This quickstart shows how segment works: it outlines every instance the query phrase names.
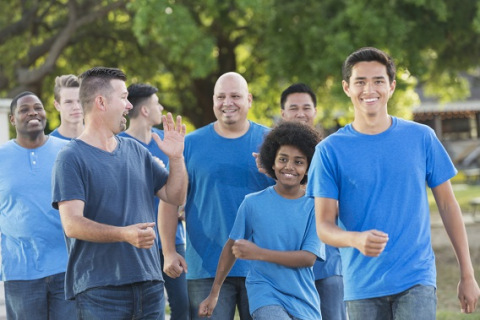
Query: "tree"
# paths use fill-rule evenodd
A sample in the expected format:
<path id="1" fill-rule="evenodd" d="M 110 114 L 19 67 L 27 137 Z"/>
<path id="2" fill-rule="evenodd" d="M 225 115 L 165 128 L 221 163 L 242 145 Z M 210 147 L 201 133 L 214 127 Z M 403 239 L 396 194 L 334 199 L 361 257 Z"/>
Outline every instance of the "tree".
<path id="1" fill-rule="evenodd" d="M 38 94 L 49 112 L 51 122 L 59 124 L 53 106 L 53 82 L 56 75 L 70 73 L 77 74 L 88 66 L 98 61 L 111 63 L 115 61 L 114 49 L 110 47 L 107 60 L 99 54 L 104 43 L 109 41 L 112 35 L 109 31 L 113 31 L 114 37 L 118 37 L 122 29 L 121 25 L 114 15 L 125 11 L 126 1 L 65 0 L 61 1 L 49 0 L 25 0 L 17 2 L 11 1 L 2 4 L 2 12 L 0 16 L 0 54 L 2 58 L 0 62 L 0 92 L 7 97 L 12 97 L 22 91 L 29 90 Z M 135 39 L 131 33 L 131 39 Z"/>
<path id="2" fill-rule="evenodd" d="M 408 116 L 411 105 L 419 102 L 414 90 L 416 84 L 426 86 L 426 92 L 443 100 L 462 99 L 469 95 L 464 81 L 459 78 L 458 73 L 478 65 L 478 55 L 480 51 L 480 6 L 477 0 L 462 1 L 461 7 L 455 0 L 391 0 L 365 0 L 285 1 L 281 0 L 251 1 L 247 0 L 209 1 L 166 1 L 142 0 L 131 4 L 130 8 L 136 12 L 134 19 L 134 30 L 141 43 L 154 42 L 162 45 L 165 52 L 167 70 L 173 73 L 175 79 L 182 79 L 183 99 L 180 103 L 185 114 L 198 114 L 197 126 L 212 121 L 210 102 L 214 79 L 224 72 L 236 70 L 245 75 L 257 99 L 253 111 L 258 118 L 265 113 L 270 119 L 278 110 L 278 93 L 291 82 L 302 81 L 309 83 L 319 95 L 321 113 L 326 125 L 332 125 L 335 118 L 345 122 L 351 119 L 350 105 L 341 88 L 341 66 L 346 55 L 363 46 L 375 46 L 385 50 L 395 58 L 398 66 L 397 92 L 391 104 L 392 113 Z"/>
<path id="3" fill-rule="evenodd" d="M 308 83 L 318 94 L 321 123 L 328 128 L 337 121 L 343 124 L 351 119 L 350 103 L 341 89 L 341 65 L 346 56 L 359 47 L 376 46 L 392 54 L 399 66 L 396 93 L 390 105 L 391 113 L 408 117 L 411 105 L 419 102 L 413 87 L 421 84 L 428 93 L 443 100 L 460 99 L 468 96 L 468 89 L 458 74 L 477 68 L 480 49 L 480 8 L 478 0 L 463 0 L 460 6 L 456 0 L 326 0 L 322 1 L 244 0 L 160 0 L 24 0 L 19 3 L 6 2 L 0 15 L 0 93 L 7 96 L 26 89 L 34 90 L 44 99 L 51 99 L 54 76 L 65 73 L 79 73 L 95 65 L 118 67 L 126 71 L 130 82 L 147 82 L 159 87 L 161 100 L 167 110 L 183 114 L 196 128 L 213 121 L 212 96 L 215 80 L 226 71 L 238 71 L 244 75 L 254 96 L 254 106 L 250 116 L 268 126 L 279 113 L 279 94 L 291 82 L 300 81 Z M 50 117 L 51 123 L 55 125 L 56 117 Z"/>

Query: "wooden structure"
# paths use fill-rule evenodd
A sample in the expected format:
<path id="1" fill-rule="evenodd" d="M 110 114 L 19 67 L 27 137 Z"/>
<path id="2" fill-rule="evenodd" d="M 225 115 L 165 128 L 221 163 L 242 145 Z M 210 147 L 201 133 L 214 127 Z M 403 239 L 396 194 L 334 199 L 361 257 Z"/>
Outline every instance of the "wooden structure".
<path id="1" fill-rule="evenodd" d="M 450 141 L 459 140 L 480 139 L 480 100 L 457 102 L 448 103 L 443 105 L 436 103 L 425 103 L 413 109 L 414 121 L 425 124 L 433 128 L 441 141 Z"/>

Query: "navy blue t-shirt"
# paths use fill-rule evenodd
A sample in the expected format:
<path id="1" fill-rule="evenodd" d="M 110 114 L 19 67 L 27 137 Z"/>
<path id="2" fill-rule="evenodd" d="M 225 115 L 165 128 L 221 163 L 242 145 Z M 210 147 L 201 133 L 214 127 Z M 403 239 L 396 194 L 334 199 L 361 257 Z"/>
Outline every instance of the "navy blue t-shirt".
<path id="1" fill-rule="evenodd" d="M 168 172 L 157 163 L 146 149 L 132 139 L 117 137 L 118 143 L 117 148 L 112 152 L 101 150 L 75 138 L 58 154 L 53 171 L 53 206 L 57 208 L 60 201 L 79 200 L 85 202 L 84 217 L 108 225 L 123 226 L 156 221 L 153 206 L 152 196 L 160 190 L 167 181 Z M 93 287 L 112 285 L 118 285 L 151 280 L 162 280 L 159 252 L 157 244 L 149 249 L 139 249 L 126 242 L 104 243 L 96 243 L 66 237 L 69 256 L 66 274 L 66 298 L 71 299 L 79 293 Z"/>

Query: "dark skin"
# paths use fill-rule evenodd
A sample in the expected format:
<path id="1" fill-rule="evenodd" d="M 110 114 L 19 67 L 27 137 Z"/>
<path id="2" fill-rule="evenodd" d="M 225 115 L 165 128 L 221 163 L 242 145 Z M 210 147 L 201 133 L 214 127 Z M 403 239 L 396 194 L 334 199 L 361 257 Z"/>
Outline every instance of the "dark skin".
<path id="1" fill-rule="evenodd" d="M 10 114 L 10 123 L 16 128 L 16 137 L 15 142 L 24 148 L 33 149 L 42 146 L 47 141 L 48 136 L 43 133 L 46 125 L 46 113 L 42 103 L 39 98 L 34 95 L 27 95 L 18 99 L 17 104 L 13 111 L 13 114 Z"/>
<path id="2" fill-rule="evenodd" d="M 229 272 L 237 259 L 265 261 L 293 268 L 310 267 L 315 263 L 316 257 L 313 253 L 304 250 L 288 251 L 271 250 L 266 248 L 261 248 L 251 241 L 243 239 L 234 240 L 228 239 L 223 249 L 218 263 L 216 275 L 209 296 L 200 304 L 198 314 L 201 317 L 210 317 L 216 307 L 221 287 Z M 273 169 L 277 178 L 277 182 L 274 188 L 278 194 L 287 199 L 296 199 L 303 196 L 305 192 L 302 185 L 300 183 L 307 171 L 308 165 L 306 156 L 293 146 L 286 145 L 282 145 L 277 151 Z"/>

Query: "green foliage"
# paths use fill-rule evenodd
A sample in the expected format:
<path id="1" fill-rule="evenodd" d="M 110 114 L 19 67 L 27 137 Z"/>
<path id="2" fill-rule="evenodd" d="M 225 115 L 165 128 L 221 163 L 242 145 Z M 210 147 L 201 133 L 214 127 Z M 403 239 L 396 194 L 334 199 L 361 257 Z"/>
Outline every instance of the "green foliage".
<path id="1" fill-rule="evenodd" d="M 188 8 L 173 1 L 140 0 L 130 3 L 129 8 L 136 12 L 135 18 L 133 24 L 133 30 L 141 45 L 145 46 L 148 42 L 153 41 L 161 46 L 165 54 L 165 60 L 171 64 L 181 66 L 188 69 L 192 78 L 201 78 L 206 76 L 215 68 L 215 59 L 214 55 L 215 47 L 214 38 L 202 29 L 199 24 L 201 19 L 192 15 Z M 194 21 L 196 17 L 199 21 Z"/>
<path id="2" fill-rule="evenodd" d="M 47 108 L 51 129 L 59 123 L 52 105 L 52 89 L 55 76 L 68 73 L 78 74 L 95 65 L 118 67 L 126 71 L 130 82 L 146 82 L 158 87 L 160 99 L 166 110 L 182 114 L 192 126 L 198 127 L 214 120 L 212 108 L 212 94 L 215 81 L 223 72 L 236 71 L 244 75 L 254 96 L 254 103 L 249 118 L 270 126 L 280 114 L 279 97 L 282 90 L 293 82 L 305 82 L 313 88 L 318 97 L 318 123 L 325 128 L 347 124 L 353 117 L 352 107 L 341 86 L 341 66 L 347 55 L 360 47 L 375 46 L 391 54 L 399 67 L 396 92 L 389 104 L 389 113 L 410 119 L 411 107 L 419 103 L 414 87 L 421 84 L 428 95 L 444 102 L 469 97 L 468 87 L 459 74 L 477 68 L 480 49 L 480 6 L 478 0 L 463 0 L 460 6 L 457 0 L 333 0 L 317 1 L 249 0 L 205 1 L 185 0 L 51 0 L 47 1 L 27 0 L 19 4 L 11 1 L 3 4 L 0 16 L 0 95 L 10 97 L 20 90 L 30 89 L 39 94 Z M 78 24 L 56 57 L 52 50 L 72 20 Z M 39 69 L 44 73 L 36 78 L 32 76 Z"/>
<path id="3" fill-rule="evenodd" d="M 436 77 L 435 81 L 431 81 L 425 82 L 424 88 L 424 92 L 426 96 L 434 97 L 438 99 L 440 103 L 445 103 L 451 101 L 455 101 L 462 100 L 470 95 L 470 90 L 468 81 L 464 78 L 459 77 L 457 74 L 453 74 L 446 72 L 444 72 Z"/>

